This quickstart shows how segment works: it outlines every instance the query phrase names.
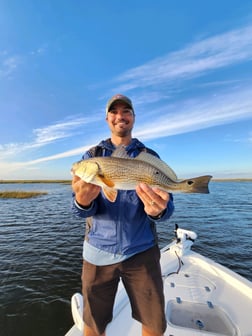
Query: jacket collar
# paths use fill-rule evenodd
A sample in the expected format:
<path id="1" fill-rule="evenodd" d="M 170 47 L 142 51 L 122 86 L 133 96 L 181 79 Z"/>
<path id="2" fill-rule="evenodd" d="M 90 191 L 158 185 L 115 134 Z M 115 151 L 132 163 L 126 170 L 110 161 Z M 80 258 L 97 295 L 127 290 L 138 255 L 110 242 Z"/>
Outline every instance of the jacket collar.
<path id="1" fill-rule="evenodd" d="M 130 144 L 126 147 L 126 151 L 129 152 L 130 152 L 136 149 L 139 149 L 140 152 L 143 148 L 145 148 L 144 144 L 140 142 L 137 138 L 133 138 Z M 113 152 L 115 148 L 115 147 L 112 143 L 110 138 L 105 140 L 104 140 L 99 143 L 99 146 Z"/>

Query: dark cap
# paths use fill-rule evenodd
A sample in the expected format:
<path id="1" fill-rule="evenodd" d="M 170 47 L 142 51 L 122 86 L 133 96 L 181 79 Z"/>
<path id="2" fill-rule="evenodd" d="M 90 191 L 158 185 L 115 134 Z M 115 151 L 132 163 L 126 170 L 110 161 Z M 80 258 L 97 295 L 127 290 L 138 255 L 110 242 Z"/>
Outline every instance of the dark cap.
<path id="1" fill-rule="evenodd" d="M 113 104 L 118 101 L 121 101 L 125 103 L 132 109 L 132 110 L 134 114 L 134 110 L 133 105 L 130 99 L 127 97 L 121 94 L 117 94 L 115 95 L 111 98 L 110 99 L 107 104 L 106 107 L 106 115 L 107 115 L 112 105 Z"/>

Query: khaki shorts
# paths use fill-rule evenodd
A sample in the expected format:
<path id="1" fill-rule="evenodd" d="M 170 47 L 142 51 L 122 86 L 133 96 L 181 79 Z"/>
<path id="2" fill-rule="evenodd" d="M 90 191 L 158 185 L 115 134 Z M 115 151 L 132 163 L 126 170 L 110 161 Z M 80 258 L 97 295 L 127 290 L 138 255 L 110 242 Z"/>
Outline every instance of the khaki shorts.
<path id="1" fill-rule="evenodd" d="M 132 312 L 132 317 L 139 321 L 149 329 L 160 334 L 164 333 L 166 326 L 166 322 L 164 310 L 164 303 L 163 284 L 159 260 L 160 260 L 160 252 L 158 246 L 154 246 L 146 251 L 140 253 L 120 263 L 106 266 L 96 266 L 85 261 L 83 264 L 82 281 L 84 304 L 84 320 L 87 325 L 99 334 L 101 334 L 105 331 L 107 324 L 113 319 L 113 307 L 119 281 L 121 278 L 130 300 Z"/>

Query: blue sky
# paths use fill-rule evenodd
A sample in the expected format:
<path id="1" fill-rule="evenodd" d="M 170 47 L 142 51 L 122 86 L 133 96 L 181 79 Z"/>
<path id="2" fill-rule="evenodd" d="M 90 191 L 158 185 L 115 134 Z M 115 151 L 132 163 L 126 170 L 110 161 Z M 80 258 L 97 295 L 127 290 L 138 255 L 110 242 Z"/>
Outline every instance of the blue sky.
<path id="1" fill-rule="evenodd" d="M 70 171 L 72 163 L 80 159 L 86 149 L 109 136 L 109 130 L 105 121 L 105 106 L 108 99 L 116 93 L 123 93 L 131 98 L 135 106 L 136 120 L 133 135 L 158 152 L 163 160 L 171 166 L 180 178 L 191 177 L 208 173 L 217 178 L 252 177 L 252 1 L 214 1 L 168 1 L 130 0 L 126 1 L 44 0 L 0 0 L 0 179 L 71 179 Z"/>

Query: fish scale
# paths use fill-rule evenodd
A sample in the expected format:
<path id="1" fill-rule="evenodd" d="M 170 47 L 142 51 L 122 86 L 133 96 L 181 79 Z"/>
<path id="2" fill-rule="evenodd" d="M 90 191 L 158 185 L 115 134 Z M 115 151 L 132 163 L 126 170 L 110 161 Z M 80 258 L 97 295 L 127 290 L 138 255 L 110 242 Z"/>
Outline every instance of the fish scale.
<path id="1" fill-rule="evenodd" d="M 109 160 L 109 164 L 107 164 L 107 159 L 105 162 L 97 159 L 98 158 L 93 158 L 95 162 L 99 165 L 102 175 L 107 177 L 114 181 L 114 183 L 120 185 L 119 189 L 126 189 L 124 190 L 134 189 L 138 183 L 143 182 L 147 184 L 152 185 L 156 184 L 165 187 L 166 184 L 169 183 L 169 179 L 163 173 L 154 174 L 158 171 L 153 167 L 140 161 L 136 163 L 134 159 L 124 159 L 110 158 L 113 160 Z M 155 175 L 159 175 L 159 180 L 155 179 Z"/>

